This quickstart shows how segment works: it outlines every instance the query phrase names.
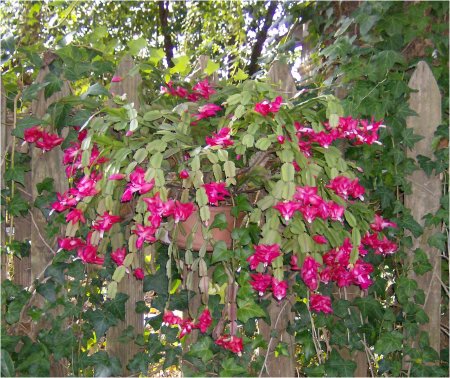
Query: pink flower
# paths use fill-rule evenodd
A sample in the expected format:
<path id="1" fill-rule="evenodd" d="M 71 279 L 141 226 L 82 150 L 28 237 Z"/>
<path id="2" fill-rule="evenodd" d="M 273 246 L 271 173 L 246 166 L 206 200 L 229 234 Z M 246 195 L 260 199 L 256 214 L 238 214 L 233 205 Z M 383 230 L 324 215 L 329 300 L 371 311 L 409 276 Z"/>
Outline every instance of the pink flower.
<path id="1" fill-rule="evenodd" d="M 273 208 L 279 211 L 283 218 L 287 221 L 289 221 L 293 216 L 295 212 L 299 210 L 301 206 L 298 202 L 290 201 L 286 201 L 284 202 L 278 202 Z"/>
<path id="2" fill-rule="evenodd" d="M 209 203 L 213 205 L 218 206 L 218 202 L 224 200 L 226 196 L 230 196 L 230 194 L 226 188 L 225 187 L 226 184 L 221 182 L 212 182 L 214 183 L 204 184 L 201 186 L 204 187 L 204 188 L 208 197 L 208 199 Z"/>
<path id="3" fill-rule="evenodd" d="M 76 193 L 78 201 L 86 197 L 93 196 L 99 193 L 99 192 L 96 188 L 97 181 L 96 178 L 91 176 L 85 176 L 79 180 L 76 184 L 76 189 L 74 189 L 74 193 Z"/>
<path id="4" fill-rule="evenodd" d="M 109 231 L 114 224 L 120 222 L 121 218 L 120 216 L 112 215 L 107 211 L 106 210 L 102 216 L 100 216 L 100 219 L 96 220 L 92 227 L 94 229 L 100 232 L 101 238 L 102 236 L 105 231 Z"/>
<path id="5" fill-rule="evenodd" d="M 133 273 L 133 274 L 137 280 L 143 280 L 145 275 L 143 269 L 141 268 L 136 268 Z"/>
<path id="6" fill-rule="evenodd" d="M 49 151 L 53 149 L 55 147 L 61 144 L 64 140 L 64 138 L 59 138 L 57 134 L 53 134 L 47 133 L 43 131 L 41 136 L 35 143 L 36 146 L 44 151 Z"/>
<path id="7" fill-rule="evenodd" d="M 155 183 L 154 179 L 150 180 L 149 182 L 145 181 L 145 171 L 142 167 L 138 166 L 134 170 L 130 175 L 130 180 L 126 187 L 121 199 L 121 202 L 126 202 L 131 200 L 134 193 L 139 192 L 140 194 L 144 194 L 148 192 L 153 188 Z"/>
<path id="8" fill-rule="evenodd" d="M 315 235 L 311 238 L 318 244 L 327 244 L 328 241 L 327 240 L 323 235 Z"/>
<path id="9" fill-rule="evenodd" d="M 58 238 L 58 245 L 60 249 L 64 249 L 70 251 L 76 249 L 85 245 L 85 241 L 79 238 L 71 237 L 67 237 L 65 238 Z"/>
<path id="10" fill-rule="evenodd" d="M 175 201 L 175 204 L 173 210 L 172 215 L 174 219 L 175 223 L 177 223 L 180 221 L 184 221 L 194 212 L 195 208 L 194 204 L 192 202 L 186 203 L 182 203 L 178 201 Z"/>
<path id="11" fill-rule="evenodd" d="M 374 249 L 375 254 L 379 254 L 384 256 L 386 255 L 395 253 L 398 247 L 396 243 L 391 241 L 383 234 L 382 239 L 378 239 L 380 234 L 377 233 L 371 234 L 369 232 L 361 239 L 361 243 Z"/>
<path id="12" fill-rule="evenodd" d="M 189 172 L 186 170 L 182 170 L 181 172 L 180 170 L 179 176 L 181 179 L 185 179 L 189 178 Z"/>
<path id="13" fill-rule="evenodd" d="M 156 231 L 155 227 L 149 226 L 144 226 L 140 224 L 136 224 L 135 228 L 132 232 L 137 235 L 138 235 L 138 238 L 136 242 L 136 246 L 139 250 L 143 245 L 144 241 L 147 242 L 152 243 L 156 241 L 156 237 L 155 239 L 154 234 Z"/>
<path id="14" fill-rule="evenodd" d="M 112 83 L 114 83 L 120 82 L 124 79 L 120 76 L 116 75 L 114 75 L 111 80 Z"/>
<path id="15" fill-rule="evenodd" d="M 305 186 L 301 187 L 300 186 L 296 188 L 296 191 L 294 195 L 294 199 L 300 202 L 305 205 L 312 205 L 316 206 L 324 200 L 317 194 L 318 188 L 316 187 Z"/>
<path id="16" fill-rule="evenodd" d="M 34 143 L 39 139 L 41 138 L 44 130 L 41 126 L 35 125 L 37 126 L 34 126 L 25 130 L 24 133 L 24 140 L 29 143 Z"/>
<path id="17" fill-rule="evenodd" d="M 276 258 L 281 255 L 280 248 L 279 244 L 267 245 L 262 244 L 255 246 L 254 245 L 255 253 L 247 258 L 247 262 L 250 262 L 250 269 L 256 269 L 259 263 L 262 263 L 266 267 Z"/>
<path id="18" fill-rule="evenodd" d="M 121 173 L 117 173 L 115 174 L 111 174 L 108 178 L 108 180 L 121 180 L 125 178 L 126 176 L 126 175 Z"/>
<path id="19" fill-rule="evenodd" d="M 171 311 L 166 311 L 163 316 L 163 323 L 169 325 L 181 325 L 183 321 L 183 319 L 177 316 Z"/>
<path id="20" fill-rule="evenodd" d="M 193 117 L 194 118 L 198 121 L 202 119 L 203 119 L 215 116 L 218 111 L 222 110 L 223 109 L 219 106 L 215 104 L 207 104 L 205 105 L 204 105 L 199 108 L 199 112 L 198 114 L 194 114 Z"/>
<path id="21" fill-rule="evenodd" d="M 243 349 L 243 342 L 241 338 L 234 336 L 226 335 L 222 335 L 214 342 L 218 345 L 228 350 L 239 355 L 240 355 Z"/>
<path id="22" fill-rule="evenodd" d="M 104 258 L 97 255 L 97 247 L 90 244 L 86 244 L 85 246 L 81 247 L 77 250 L 77 254 L 80 259 L 84 262 L 93 264 L 102 265 L 104 261 Z"/>
<path id="23" fill-rule="evenodd" d="M 53 211 L 61 212 L 67 210 L 68 208 L 76 206 L 78 202 L 77 198 L 72 194 L 70 190 L 69 190 L 62 194 L 58 193 L 56 193 L 57 197 L 57 201 L 53 202 L 51 206 Z"/>
<path id="24" fill-rule="evenodd" d="M 64 150 L 63 159 L 63 164 L 66 165 L 70 164 L 78 166 L 82 167 L 81 166 L 81 147 L 80 143 L 76 143 L 72 142 L 70 147 L 69 147 Z"/>
<path id="25" fill-rule="evenodd" d="M 210 85 L 207 79 L 205 79 L 195 85 L 194 84 L 193 90 L 194 92 L 202 97 L 207 100 L 208 100 L 210 96 L 217 92 L 210 86 Z"/>
<path id="26" fill-rule="evenodd" d="M 364 199 L 363 195 L 365 191 L 364 187 L 359 184 L 358 178 L 352 180 L 344 176 L 337 176 L 328 183 L 327 187 L 331 189 L 340 196 L 345 199 L 350 195 L 355 198 L 359 198 L 362 200 Z"/>
<path id="27" fill-rule="evenodd" d="M 320 265 L 315 259 L 310 256 L 307 256 L 304 261 L 303 265 L 301 269 L 301 277 L 306 285 L 308 286 L 310 290 L 316 290 L 318 286 L 318 268 Z"/>
<path id="28" fill-rule="evenodd" d="M 322 131 L 311 135 L 313 136 L 312 137 L 312 141 L 317 142 L 321 147 L 328 148 L 333 142 L 336 138 L 331 134 L 326 133 Z"/>
<path id="29" fill-rule="evenodd" d="M 302 213 L 303 217 L 308 223 L 312 223 L 314 221 L 318 214 L 318 208 L 313 206 L 311 206 L 307 205 L 309 206 L 304 206 L 300 208 L 300 212 Z"/>
<path id="30" fill-rule="evenodd" d="M 397 226 L 397 224 L 393 222 L 388 221 L 384 219 L 380 215 L 376 214 L 375 213 L 375 217 L 374 224 L 373 222 L 370 226 L 372 230 L 376 231 L 380 231 L 388 227 L 392 227 L 396 228 Z"/>
<path id="31" fill-rule="evenodd" d="M 299 266 L 298 265 L 298 256 L 295 254 L 294 253 L 291 257 L 290 262 L 292 272 L 293 271 L 299 271 L 301 270 Z"/>
<path id="32" fill-rule="evenodd" d="M 267 101 L 269 100 L 265 100 L 259 103 L 255 104 L 255 106 L 254 110 L 264 116 L 266 116 L 270 113 L 276 113 L 278 112 L 282 102 L 282 98 L 283 97 L 279 96 L 272 102 Z"/>
<path id="33" fill-rule="evenodd" d="M 67 223 L 72 222 L 70 223 L 74 224 L 80 221 L 83 223 L 86 223 L 86 219 L 85 218 L 82 210 L 78 209 L 72 209 L 66 216 L 66 221 Z"/>
<path id="34" fill-rule="evenodd" d="M 197 322 L 196 327 L 199 328 L 202 333 L 205 333 L 212 323 L 212 318 L 209 309 L 205 309 L 199 317 Z"/>
<path id="35" fill-rule="evenodd" d="M 350 272 L 354 281 L 354 283 L 364 290 L 371 286 L 373 282 L 370 277 L 370 275 L 373 271 L 373 266 L 369 263 L 367 263 L 359 259 L 355 264 L 353 268 Z"/>
<path id="36" fill-rule="evenodd" d="M 250 281 L 250 283 L 254 290 L 257 291 L 261 297 L 264 293 L 272 283 L 272 276 L 266 274 L 258 273 L 256 274 L 250 274 L 252 281 Z"/>
<path id="37" fill-rule="evenodd" d="M 296 172 L 299 172 L 301 169 L 297 162 L 295 161 L 293 161 L 292 164 L 293 165 Z"/>
<path id="38" fill-rule="evenodd" d="M 343 207 L 332 201 L 329 201 L 327 204 L 328 209 L 329 213 L 329 216 L 331 220 L 338 221 L 342 222 L 345 209 Z"/>
<path id="39" fill-rule="evenodd" d="M 227 127 L 220 129 L 218 133 L 213 133 L 213 137 L 206 137 L 206 143 L 210 146 L 218 146 L 227 147 L 232 145 L 235 143 L 231 140 L 231 136 L 230 133 L 231 129 Z"/>
<path id="40" fill-rule="evenodd" d="M 317 294 L 311 294 L 310 297 L 309 303 L 311 310 L 317 312 L 332 313 L 333 311 L 332 307 L 331 306 L 331 298 L 326 296 L 324 296 Z"/>
<path id="41" fill-rule="evenodd" d="M 119 248 L 115 250 L 115 251 L 111 253 L 111 258 L 118 266 L 123 265 L 124 260 L 126 255 L 126 250 L 124 246 L 123 248 Z"/>
<path id="42" fill-rule="evenodd" d="M 277 138 L 277 142 L 278 140 L 279 144 L 284 144 L 285 142 L 285 137 L 282 135 L 278 135 Z"/>
<path id="43" fill-rule="evenodd" d="M 286 296 L 287 288 L 288 286 L 286 281 L 278 281 L 274 276 L 272 279 L 272 288 L 273 296 L 279 301 L 285 297 Z"/>
<path id="44" fill-rule="evenodd" d="M 186 335 L 190 333 L 196 328 L 192 320 L 184 320 L 180 326 L 181 330 L 180 334 L 179 334 L 178 338 L 181 339 Z"/>

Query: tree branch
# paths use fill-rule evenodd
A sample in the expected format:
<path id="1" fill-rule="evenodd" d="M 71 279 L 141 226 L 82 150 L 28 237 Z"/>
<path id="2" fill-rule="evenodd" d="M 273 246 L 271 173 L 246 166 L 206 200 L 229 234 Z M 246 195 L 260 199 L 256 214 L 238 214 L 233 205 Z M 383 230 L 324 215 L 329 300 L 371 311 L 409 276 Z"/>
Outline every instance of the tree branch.
<path id="1" fill-rule="evenodd" d="M 173 45 L 169 27 L 168 22 L 168 9 L 169 1 L 158 1 L 159 12 L 159 16 L 161 27 L 161 32 L 164 38 L 164 49 L 166 56 L 167 63 L 168 67 L 173 67 L 174 65 L 172 61 L 173 57 L 173 50 L 174 46 Z"/>
<path id="2" fill-rule="evenodd" d="M 247 70 L 249 75 L 251 76 L 257 71 L 258 67 L 257 61 L 261 54 L 264 43 L 267 37 L 268 30 L 272 24 L 275 11 L 278 5 L 278 1 L 270 1 L 266 16 L 264 22 L 263 26 L 259 32 L 257 33 L 256 40 L 255 44 L 254 44 L 250 60 L 250 63 Z"/>

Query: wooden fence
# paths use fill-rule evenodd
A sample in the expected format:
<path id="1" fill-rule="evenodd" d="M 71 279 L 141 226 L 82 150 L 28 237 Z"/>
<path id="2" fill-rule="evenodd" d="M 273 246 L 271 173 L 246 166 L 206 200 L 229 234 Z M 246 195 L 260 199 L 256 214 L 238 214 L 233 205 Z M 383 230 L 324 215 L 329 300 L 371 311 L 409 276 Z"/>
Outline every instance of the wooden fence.
<path id="1" fill-rule="evenodd" d="M 35 278 L 40 277 L 54 255 L 55 241 L 46 240 L 45 233 L 46 220 L 38 209 L 32 209 L 27 216 L 15 219 L 13 232 L 16 240 L 31 240 L 31 257 L 8 259 L 2 253 L 2 281 L 8 277 L 8 266 L 12 266 L 12 278 L 15 283 L 28 287 Z M 418 113 L 420 117 L 409 117 L 408 126 L 414 129 L 414 133 L 425 137 L 409 155 L 414 158 L 419 154 L 432 158 L 431 141 L 434 131 L 441 121 L 441 99 L 435 79 L 426 63 L 420 61 L 411 79 L 410 86 L 419 92 L 411 94 L 410 107 Z M 261 329 L 269 345 L 269 351 L 266 363 L 267 376 L 295 376 L 295 360 L 283 356 L 275 358 L 274 347 L 281 341 L 286 342 L 291 352 L 295 351 L 294 339 L 285 330 L 292 317 L 291 309 L 273 305 L 270 311 L 270 324 L 262 324 Z M 434 267 L 433 271 L 424 276 L 415 278 L 426 294 L 425 310 L 430 318 L 430 323 L 424 326 L 430 335 L 431 344 L 435 349 L 440 350 L 440 257 L 438 252 L 426 244 L 426 238 L 433 230 L 428 228 L 423 237 L 415 242 L 414 249 L 420 247 L 427 253 Z M 136 288 L 135 281 L 123 279 L 117 290 L 130 296 L 126 306 L 126 316 L 124 321 L 109 330 L 107 334 L 107 348 L 121 359 L 122 367 L 138 350 L 136 345 L 122 344 L 116 340 L 127 327 L 132 326 L 137 333 L 142 333 L 144 326 L 143 315 L 135 313 L 135 302 L 144 299 L 144 293 Z M 53 177 L 56 191 L 64 191 L 66 187 L 66 177 L 61 165 L 62 153 L 59 148 L 43 154 L 37 149 L 33 149 L 29 152 L 31 156 L 31 172 L 25 176 L 25 186 L 17 189 L 32 203 L 37 195 L 36 185 L 46 177 Z M 423 215 L 438 208 L 441 189 L 441 183 L 438 177 L 426 177 L 422 171 L 416 171 L 411 175 L 412 193 L 406 197 L 405 204 L 412 209 L 412 213 L 417 221 L 423 223 Z M 127 56 L 119 65 L 116 74 L 123 77 L 121 83 L 111 83 L 111 89 L 116 95 L 126 94 L 129 102 L 134 102 L 135 108 L 139 108 L 138 88 L 141 82 L 139 74 L 129 76 L 135 63 Z M 292 97 L 296 92 L 295 82 L 288 66 L 275 62 L 269 72 L 268 79 L 278 86 L 279 91 L 285 98 Z M 15 115 L 7 111 L 3 90 L 2 91 L 1 115 L 2 163 L 6 154 L 12 148 L 19 148 L 11 136 L 11 131 L 15 123 Z M 42 90 L 32 105 L 31 109 L 34 116 L 41 117 L 48 111 L 50 104 L 71 93 L 67 82 L 59 92 L 46 99 Z M 364 352 L 358 352 L 351 356 L 347 354 L 346 358 L 353 358 L 358 364 L 356 376 L 367 376 L 367 362 Z M 37 82 L 42 82 L 49 69 L 45 66 L 38 75 Z M 3 223 L 1 236 L 4 243 L 8 233 Z M 353 297 L 362 293 L 357 289 L 348 294 Z M 206 60 L 200 59 L 199 66 L 205 66 Z M 271 333 L 271 329 L 277 329 L 277 336 Z"/>

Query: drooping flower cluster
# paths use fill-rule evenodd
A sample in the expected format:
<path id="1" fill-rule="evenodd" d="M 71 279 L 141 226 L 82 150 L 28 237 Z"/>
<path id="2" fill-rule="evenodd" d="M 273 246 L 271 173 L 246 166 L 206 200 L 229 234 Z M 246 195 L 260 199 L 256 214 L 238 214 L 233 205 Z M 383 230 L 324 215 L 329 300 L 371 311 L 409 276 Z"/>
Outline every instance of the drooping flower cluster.
<path id="1" fill-rule="evenodd" d="M 218 133 L 213 133 L 213 137 L 206 137 L 206 142 L 208 146 L 219 146 L 226 147 L 230 146 L 234 144 L 233 140 L 231 140 L 231 136 L 230 133 L 231 129 L 227 127 L 220 129 Z"/>
<path id="2" fill-rule="evenodd" d="M 206 332 L 212 323 L 212 318 L 209 309 L 205 309 L 198 318 L 196 323 L 191 319 L 183 319 L 175 314 L 171 311 L 166 311 L 163 316 L 163 324 L 168 325 L 175 326 L 173 325 L 179 326 L 180 330 L 178 338 L 181 339 L 186 335 L 190 333 L 195 329 L 199 329 L 202 333 Z"/>
<path id="3" fill-rule="evenodd" d="M 397 227 L 396 223 L 383 219 L 380 215 L 376 214 L 374 222 L 370 226 L 373 231 L 373 234 L 369 231 L 365 234 L 361 241 L 364 246 L 368 247 L 373 249 L 375 254 L 377 254 L 385 256 L 390 254 L 395 253 L 398 247 L 396 243 L 388 239 L 384 234 L 380 234 L 380 231 L 388 227 L 396 228 Z"/>
<path id="4" fill-rule="evenodd" d="M 195 125 L 197 121 L 211 117 L 214 117 L 222 108 L 216 104 L 210 103 L 211 104 L 206 104 L 202 106 L 198 109 L 199 113 L 195 114 L 192 116 L 195 120 L 194 125 Z"/>
<path id="5" fill-rule="evenodd" d="M 337 126 L 333 127 L 328 123 L 324 124 L 325 131 L 316 131 L 312 128 L 296 122 L 294 124 L 297 131 L 298 144 L 300 149 L 304 154 L 305 156 L 310 157 L 312 152 L 311 153 L 312 144 L 316 143 L 322 147 L 327 148 L 335 141 L 339 139 L 346 139 L 356 145 L 363 144 L 368 144 L 370 145 L 374 143 L 381 144 L 378 140 L 378 131 L 380 127 L 384 127 L 381 122 L 371 122 L 361 119 L 354 119 L 351 117 L 341 117 Z"/>
<path id="6" fill-rule="evenodd" d="M 275 100 L 271 102 L 267 100 L 265 100 L 259 103 L 256 103 L 254 110 L 264 116 L 266 116 L 271 113 L 276 113 L 279 111 L 282 101 L 282 97 L 278 96 Z"/>
<path id="7" fill-rule="evenodd" d="M 214 342 L 218 345 L 240 356 L 243 349 L 243 339 L 236 336 L 226 335 L 222 335 Z"/>
<path id="8" fill-rule="evenodd" d="M 192 91 L 188 91 L 188 90 L 182 87 L 178 86 L 175 89 L 173 86 L 173 82 L 168 82 L 165 87 L 161 87 L 161 91 L 172 96 L 181 98 L 186 99 L 190 101 L 196 102 L 202 98 L 208 100 L 210 96 L 216 93 L 215 89 L 210 85 L 207 79 L 203 80 L 193 86 Z"/>
<path id="9" fill-rule="evenodd" d="M 250 274 L 252 280 L 250 283 L 254 290 L 256 290 L 261 297 L 270 287 L 274 297 L 278 300 L 282 299 L 286 296 L 287 288 L 287 281 L 280 281 L 271 275 L 269 274 L 257 273 L 255 274 Z M 263 244 L 254 246 L 255 252 L 250 256 L 247 259 L 252 270 L 256 269 L 259 265 L 261 263 L 265 269 L 278 257 L 281 256 L 280 246 L 278 244 L 268 245 Z"/>
<path id="10" fill-rule="evenodd" d="M 208 198 L 208 201 L 211 205 L 218 206 L 218 202 L 227 199 L 224 197 L 228 197 L 231 195 L 225 187 L 227 183 L 221 182 L 212 182 L 214 183 L 204 184 L 201 186 L 204 188 Z"/>
<path id="11" fill-rule="evenodd" d="M 126 202 L 131 200 L 134 193 L 139 192 L 141 195 L 146 193 L 153 189 L 154 185 L 154 178 L 147 182 L 145 179 L 145 171 L 141 166 L 137 166 L 131 174 L 130 173 L 129 181 L 121 198 L 121 202 Z"/>
<path id="12" fill-rule="evenodd" d="M 301 213 L 303 217 L 308 223 L 312 223 L 316 218 L 320 218 L 324 220 L 331 219 L 329 220 L 342 222 L 345 208 L 333 201 L 326 201 L 318 195 L 318 187 L 302 186 L 297 187 L 292 201 L 286 201 L 277 203 L 274 208 L 279 211 L 282 217 L 287 221 L 291 219 L 297 211 Z"/>
<path id="13" fill-rule="evenodd" d="M 36 147 L 41 149 L 45 152 L 47 152 L 59 145 L 64 141 L 64 138 L 60 138 L 57 134 L 48 133 L 43 127 L 39 126 L 34 126 L 29 128 L 24 131 L 24 138 L 26 142 L 31 143 L 35 143 Z"/>

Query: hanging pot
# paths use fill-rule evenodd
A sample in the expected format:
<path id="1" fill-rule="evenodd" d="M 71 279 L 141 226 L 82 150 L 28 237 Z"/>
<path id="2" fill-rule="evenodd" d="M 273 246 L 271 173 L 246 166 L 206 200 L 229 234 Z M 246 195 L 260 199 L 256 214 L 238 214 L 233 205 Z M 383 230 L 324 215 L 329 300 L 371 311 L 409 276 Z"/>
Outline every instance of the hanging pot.
<path id="1" fill-rule="evenodd" d="M 232 205 L 225 205 L 223 206 L 209 206 L 210 214 L 210 225 L 214 220 L 216 215 L 220 214 L 224 214 L 227 222 L 227 227 L 224 229 L 215 228 L 211 230 L 212 234 L 212 240 L 215 242 L 221 240 L 225 242 L 228 248 L 231 248 L 232 242 L 231 234 L 233 229 L 234 222 L 236 221 L 236 225 L 240 225 L 244 215 L 242 212 L 236 220 L 231 214 Z M 183 229 L 184 232 L 180 229 L 176 240 L 177 244 L 180 248 L 185 249 L 187 240 L 194 226 L 197 225 L 197 229 L 193 235 L 192 249 L 198 251 L 205 242 L 202 231 L 202 226 L 198 208 L 183 222 L 180 222 L 179 227 Z M 211 252 L 213 249 L 212 244 L 208 242 L 206 250 Z"/>

